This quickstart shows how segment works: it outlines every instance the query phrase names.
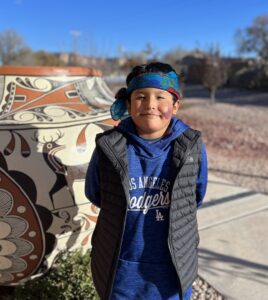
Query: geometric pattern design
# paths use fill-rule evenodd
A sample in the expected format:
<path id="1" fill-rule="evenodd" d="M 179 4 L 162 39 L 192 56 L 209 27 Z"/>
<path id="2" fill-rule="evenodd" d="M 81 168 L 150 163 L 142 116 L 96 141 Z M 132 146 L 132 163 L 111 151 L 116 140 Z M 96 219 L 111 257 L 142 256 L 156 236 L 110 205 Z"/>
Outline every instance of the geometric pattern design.
<path id="1" fill-rule="evenodd" d="M 114 124 L 110 116 L 109 110 L 113 100 L 113 95 L 103 80 L 99 77 L 94 75 L 97 71 L 84 68 L 16 67 L 0 67 L 0 224 L 0 285 L 15 285 L 32 278 L 39 276 L 48 270 L 61 250 L 80 248 L 85 250 L 91 247 L 91 235 L 94 229 L 98 215 L 98 209 L 87 200 L 84 194 L 85 175 L 89 161 L 95 146 L 95 137 L 97 133 L 102 132 Z"/>
<path id="2" fill-rule="evenodd" d="M 0 254 L 0 283 L 8 282 L 12 283 L 21 278 L 28 276 L 35 271 L 43 257 L 43 249 L 42 245 L 44 242 L 42 239 L 41 228 L 34 207 L 31 206 L 29 201 L 22 201 L 22 200 L 27 200 L 27 197 L 18 198 L 14 199 L 13 194 L 16 195 L 15 186 L 11 186 L 13 195 L 9 191 L 1 188 L 0 191 Z M 6 186 L 4 180 L 7 180 L 6 174 L 1 173 L 1 185 Z"/>
<path id="3" fill-rule="evenodd" d="M 98 121 L 106 118 L 110 118 L 109 109 L 113 101 L 113 95 L 105 83 L 100 77 L 86 76 L 88 73 L 88 69 L 78 68 L 59 68 L 57 73 L 56 68 L 52 69 L 51 68 L 43 67 L 39 70 L 48 75 L 40 75 L 35 68 L 17 67 L 0 67 L 0 102 L 0 125 L 21 124 L 36 124 L 41 127 L 48 126 L 52 126 L 56 123 L 68 123 L 88 121 Z"/>

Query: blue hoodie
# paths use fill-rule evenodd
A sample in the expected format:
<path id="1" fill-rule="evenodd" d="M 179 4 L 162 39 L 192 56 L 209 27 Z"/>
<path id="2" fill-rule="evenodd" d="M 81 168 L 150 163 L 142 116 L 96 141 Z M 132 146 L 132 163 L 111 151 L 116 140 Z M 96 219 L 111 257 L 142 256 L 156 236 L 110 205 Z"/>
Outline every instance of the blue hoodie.
<path id="1" fill-rule="evenodd" d="M 119 125 L 119 129 L 127 138 L 127 149 L 129 169 L 129 178 L 130 184 L 127 216 L 122 245 L 111 297 L 113 300 L 124 299 L 175 299 L 179 300 L 177 275 L 171 260 L 167 242 L 169 222 L 169 212 L 172 184 L 176 174 L 172 168 L 173 141 L 189 127 L 174 116 L 171 121 L 168 134 L 158 140 L 147 140 L 138 136 L 131 118 L 124 119 Z M 88 170 L 86 178 L 86 196 L 97 206 L 101 206 L 99 195 L 98 160 L 97 153 L 94 151 Z M 197 206 L 201 205 L 206 190 L 207 180 L 207 163 L 205 147 L 203 145 L 200 170 L 197 182 Z M 190 299 L 191 288 L 184 294 L 184 299 Z"/>

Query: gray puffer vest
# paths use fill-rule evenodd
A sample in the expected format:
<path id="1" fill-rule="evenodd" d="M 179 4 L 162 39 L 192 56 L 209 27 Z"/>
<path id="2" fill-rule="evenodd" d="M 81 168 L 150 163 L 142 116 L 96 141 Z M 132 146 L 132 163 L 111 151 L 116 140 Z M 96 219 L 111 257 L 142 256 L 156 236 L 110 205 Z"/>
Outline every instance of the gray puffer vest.
<path id="1" fill-rule="evenodd" d="M 101 207 L 95 230 L 92 237 L 91 266 L 93 279 L 96 289 L 101 299 L 106 300 L 110 299 L 112 289 L 122 242 L 124 230 L 127 208 L 127 200 L 129 197 L 129 187 L 126 138 L 118 129 L 115 128 L 98 135 L 96 139 L 96 148 L 98 152 L 100 165 Z M 173 186 L 171 199 L 168 243 L 172 260 L 178 275 L 180 299 L 183 299 L 183 295 L 196 278 L 198 265 L 197 258 L 197 248 L 199 241 L 196 214 L 197 209 L 196 200 L 196 185 L 201 155 L 201 136 L 200 132 L 189 128 L 174 141 L 173 160 L 176 171 L 176 177 Z"/>

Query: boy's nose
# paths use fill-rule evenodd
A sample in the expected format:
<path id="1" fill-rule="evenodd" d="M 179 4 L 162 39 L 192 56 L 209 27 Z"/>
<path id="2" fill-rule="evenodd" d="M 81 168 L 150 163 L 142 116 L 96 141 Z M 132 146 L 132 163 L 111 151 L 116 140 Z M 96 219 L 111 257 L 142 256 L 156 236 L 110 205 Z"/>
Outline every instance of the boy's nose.
<path id="1" fill-rule="evenodd" d="M 155 109 L 156 107 L 156 102 L 154 97 L 153 96 L 149 96 L 147 99 L 146 104 L 146 108 L 149 109 Z"/>

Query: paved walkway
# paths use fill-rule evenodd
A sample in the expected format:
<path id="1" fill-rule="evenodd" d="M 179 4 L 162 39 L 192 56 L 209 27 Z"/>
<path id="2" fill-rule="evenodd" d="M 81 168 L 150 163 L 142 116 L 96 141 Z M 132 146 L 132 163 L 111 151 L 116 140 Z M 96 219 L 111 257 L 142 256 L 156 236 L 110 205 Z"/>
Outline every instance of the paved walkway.
<path id="1" fill-rule="evenodd" d="M 199 256 L 199 275 L 223 295 L 227 299 L 237 299 L 246 300 L 250 299 L 259 300 L 264 300 L 268 299 L 268 196 L 253 192 L 249 190 L 235 186 L 231 183 L 213 176 L 209 176 L 209 184 L 207 194 L 203 206 L 198 212 L 198 218 L 200 235 Z"/>

